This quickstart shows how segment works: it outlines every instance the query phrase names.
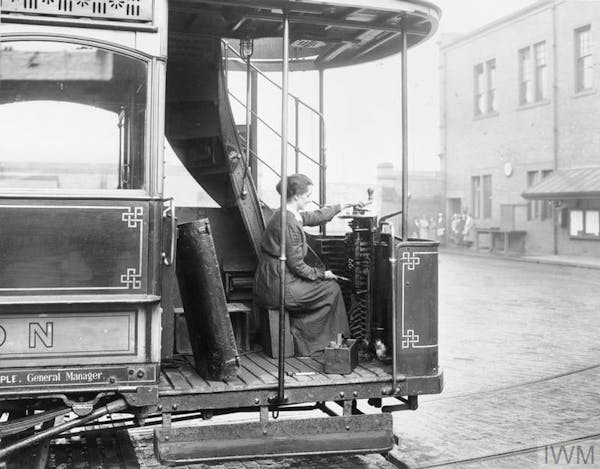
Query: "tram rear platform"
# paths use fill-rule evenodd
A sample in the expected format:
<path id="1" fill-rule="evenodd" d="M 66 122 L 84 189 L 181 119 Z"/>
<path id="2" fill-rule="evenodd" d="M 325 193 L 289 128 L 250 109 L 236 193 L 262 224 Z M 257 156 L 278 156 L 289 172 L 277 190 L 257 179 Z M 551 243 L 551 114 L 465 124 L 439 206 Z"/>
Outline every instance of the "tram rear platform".
<path id="1" fill-rule="evenodd" d="M 162 367 L 159 384 L 159 410 L 163 412 L 170 410 L 177 411 L 214 410 L 228 408 L 239 408 L 269 405 L 271 397 L 276 389 L 278 373 L 277 360 L 270 357 L 261 349 L 241 354 L 239 369 L 235 378 L 228 381 L 215 381 L 204 379 L 193 369 L 191 357 L 182 355 Z M 288 404 L 322 401 L 330 401 L 383 398 L 382 391 L 392 383 L 392 366 L 375 360 L 360 362 L 353 372 L 345 375 L 325 373 L 323 363 L 313 358 L 290 357 L 285 360 L 285 387 Z M 443 373 L 437 375 L 418 377 L 401 377 L 398 384 L 403 396 L 439 393 L 443 385 Z"/>
<path id="2" fill-rule="evenodd" d="M 324 373 L 324 364 L 315 358 L 286 357 L 284 403 L 276 404 L 278 377 L 278 362 L 260 349 L 241 354 L 237 376 L 227 381 L 205 380 L 195 372 L 189 356 L 181 356 L 170 364 L 163 365 L 160 375 L 157 411 L 162 415 L 162 426 L 154 429 L 154 446 L 157 457 L 164 464 L 175 465 L 247 459 L 250 454 L 254 458 L 264 458 L 275 454 L 279 457 L 373 453 L 386 453 L 393 447 L 392 411 L 417 409 L 417 395 L 439 393 L 443 385 L 443 374 L 418 377 L 399 376 L 397 386 L 400 391 L 397 398 L 389 398 L 393 405 L 383 405 L 383 398 L 389 395 L 393 382 L 391 366 L 375 360 L 360 362 L 353 372 L 345 375 Z M 196 412 L 205 420 L 215 416 L 245 412 L 257 412 L 258 416 L 252 422 L 181 427 L 170 424 L 175 413 Z M 358 407 L 358 400 L 364 400 L 382 411 L 363 413 Z M 301 415 L 294 419 L 278 418 L 288 411 Z"/>

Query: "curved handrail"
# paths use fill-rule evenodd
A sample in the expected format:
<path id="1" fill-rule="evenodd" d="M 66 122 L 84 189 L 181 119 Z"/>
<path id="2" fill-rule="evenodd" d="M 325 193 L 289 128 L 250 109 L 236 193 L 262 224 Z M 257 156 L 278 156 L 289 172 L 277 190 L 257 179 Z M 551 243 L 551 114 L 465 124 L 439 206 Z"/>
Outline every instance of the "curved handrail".
<path id="1" fill-rule="evenodd" d="M 314 113 L 319 116 L 320 120 L 324 120 L 324 117 L 322 113 L 307 103 L 297 96 L 292 93 L 288 93 L 289 97 L 296 100 L 306 108 Z M 264 72 L 254 65 L 250 64 L 250 68 L 256 72 L 262 77 L 275 86 L 280 90 L 282 90 L 281 85 L 269 77 Z M 232 59 L 227 56 L 227 60 L 238 60 L 245 64 L 245 62 L 242 57 L 238 50 L 231 46 L 226 40 L 222 40 L 222 44 L 228 49 L 232 51 L 237 57 L 237 59 Z"/>
<path id="2" fill-rule="evenodd" d="M 324 167 L 325 166 L 313 158 L 298 147 L 288 140 L 288 145 L 295 149 L 303 156 L 307 159 L 315 164 L 320 167 Z M 272 132 L 281 139 L 282 135 L 263 119 L 255 112 L 251 110 L 251 114 L 253 115 Z M 227 93 L 237 102 L 241 105 L 245 107 L 245 103 L 234 94 L 230 91 Z"/>
<path id="3" fill-rule="evenodd" d="M 294 94 L 287 92 L 288 99 L 294 99 L 296 119 L 295 141 L 287 140 L 286 145 L 294 149 L 296 160 L 295 168 L 298 173 L 300 156 L 304 158 L 317 166 L 319 170 L 319 178 L 320 186 L 319 205 L 325 205 L 325 173 L 327 168 L 326 161 L 326 136 L 324 114 L 310 105 Z M 318 160 L 310 155 L 301 148 L 299 141 L 299 111 L 301 106 L 318 118 L 317 124 L 319 128 L 319 139 Z M 228 63 L 231 61 L 245 65 L 246 74 L 252 71 L 283 93 L 283 87 L 264 73 L 249 60 L 245 60 L 239 51 L 226 40 L 221 38 L 222 53 L 221 57 L 226 80 L 227 78 Z M 279 139 L 283 141 L 283 135 L 264 119 L 254 110 L 249 108 L 248 97 L 248 89 L 245 101 L 238 97 L 227 86 L 227 95 L 246 110 L 246 120 L 251 116 L 256 118 L 257 122 L 263 125 Z M 250 154 L 259 162 L 268 167 L 274 174 L 279 175 L 277 171 L 271 167 L 252 150 L 248 148 L 247 155 L 249 160 Z"/>

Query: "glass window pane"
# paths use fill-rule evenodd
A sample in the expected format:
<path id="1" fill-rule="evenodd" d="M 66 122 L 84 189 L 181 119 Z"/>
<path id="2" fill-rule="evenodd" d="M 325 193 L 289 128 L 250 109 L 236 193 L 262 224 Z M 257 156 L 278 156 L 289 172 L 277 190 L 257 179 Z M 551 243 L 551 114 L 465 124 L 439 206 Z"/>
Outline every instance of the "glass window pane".
<path id="1" fill-rule="evenodd" d="M 580 91 L 592 88 L 593 82 L 593 72 L 591 34 L 591 29 L 589 25 L 575 31 L 575 39 L 576 49 L 575 54 L 577 59 L 576 62 L 576 91 Z"/>
<path id="2" fill-rule="evenodd" d="M 519 100 L 521 104 L 526 104 L 531 102 L 533 98 L 531 76 L 531 58 L 530 47 L 519 50 L 519 55 Z"/>
<path id="3" fill-rule="evenodd" d="M 583 211 L 579 210 L 570 210 L 570 229 L 569 231 L 571 236 L 577 236 L 583 232 Z"/>
<path id="4" fill-rule="evenodd" d="M 2 131 L 0 142 L 0 188 L 93 189 L 136 189 L 144 187 L 143 168 L 146 121 L 147 66 L 143 61 L 98 48 L 62 42 L 22 41 L 5 41 L 0 46 L 0 127 Z"/>
<path id="5" fill-rule="evenodd" d="M 553 206 L 553 201 L 541 201 L 541 219 L 544 220 L 549 218 L 552 216 Z M 553 170 L 542 170 L 541 175 L 541 179 L 543 180 L 552 174 Z"/>
<path id="6" fill-rule="evenodd" d="M 483 178 L 483 218 L 491 218 L 492 214 L 492 175 L 484 175 Z"/>
<path id="7" fill-rule="evenodd" d="M 484 85 L 484 81 L 483 64 L 479 64 L 474 67 L 474 111 L 475 115 L 479 115 L 485 112 L 484 108 L 483 91 Z"/>
<path id="8" fill-rule="evenodd" d="M 593 65 L 591 56 L 586 56 L 583 60 L 583 73 L 582 86 L 584 89 L 588 89 L 592 88 L 593 82 L 592 84 L 593 76 Z"/>
<path id="9" fill-rule="evenodd" d="M 585 214 L 585 234 L 593 235 L 598 236 L 600 235 L 600 212 L 596 211 L 591 211 L 587 210 Z"/>
<path id="10" fill-rule="evenodd" d="M 472 196 L 473 218 L 480 218 L 481 185 L 481 180 L 479 176 L 474 176 L 476 177 L 472 177 Z"/>
<path id="11" fill-rule="evenodd" d="M 536 100 L 538 101 L 546 99 L 547 79 L 547 67 L 543 66 L 536 69 Z"/>
<path id="12" fill-rule="evenodd" d="M 535 98 L 537 102 L 546 98 L 547 67 L 546 66 L 546 51 L 545 42 L 534 44 L 535 75 Z"/>
<path id="13" fill-rule="evenodd" d="M 496 62 L 494 59 L 487 62 L 487 112 L 492 112 L 496 111 L 496 93 L 495 89 L 496 73 Z"/>
<path id="14" fill-rule="evenodd" d="M 536 66 L 546 65 L 546 53 L 545 42 L 541 42 L 534 45 L 534 50 L 535 56 Z"/>
<path id="15" fill-rule="evenodd" d="M 578 57 L 582 57 L 591 54 L 591 29 L 589 25 L 585 27 L 578 30 Z"/>

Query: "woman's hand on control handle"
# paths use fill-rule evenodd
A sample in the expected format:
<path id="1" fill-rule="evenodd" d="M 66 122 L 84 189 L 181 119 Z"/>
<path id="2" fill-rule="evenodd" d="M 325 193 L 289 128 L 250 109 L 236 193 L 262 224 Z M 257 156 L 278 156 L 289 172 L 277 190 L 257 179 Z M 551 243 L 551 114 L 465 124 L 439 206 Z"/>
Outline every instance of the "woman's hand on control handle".
<path id="1" fill-rule="evenodd" d="M 366 204 L 363 202 L 361 201 L 357 201 L 359 202 L 347 203 L 343 203 L 341 204 L 342 210 L 347 208 L 356 207 L 360 209 L 363 208 Z"/>
<path id="2" fill-rule="evenodd" d="M 326 270 L 325 273 L 324 278 L 327 280 L 335 280 L 337 279 L 337 275 L 336 275 L 330 270 Z"/>

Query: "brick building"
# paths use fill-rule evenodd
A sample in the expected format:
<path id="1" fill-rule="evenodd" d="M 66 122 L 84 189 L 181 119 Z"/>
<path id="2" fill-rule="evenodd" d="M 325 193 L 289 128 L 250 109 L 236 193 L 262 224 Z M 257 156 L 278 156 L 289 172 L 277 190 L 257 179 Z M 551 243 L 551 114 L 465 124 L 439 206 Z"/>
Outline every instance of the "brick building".
<path id="1" fill-rule="evenodd" d="M 443 42 L 440 49 L 441 109 L 441 152 L 446 214 L 450 215 L 464 210 L 471 212 L 479 229 L 497 228 L 499 232 L 511 232 L 514 236 L 511 242 L 531 253 L 578 255 L 600 255 L 600 92 L 600 48 L 600 0 L 543 0 L 461 37 Z"/>

